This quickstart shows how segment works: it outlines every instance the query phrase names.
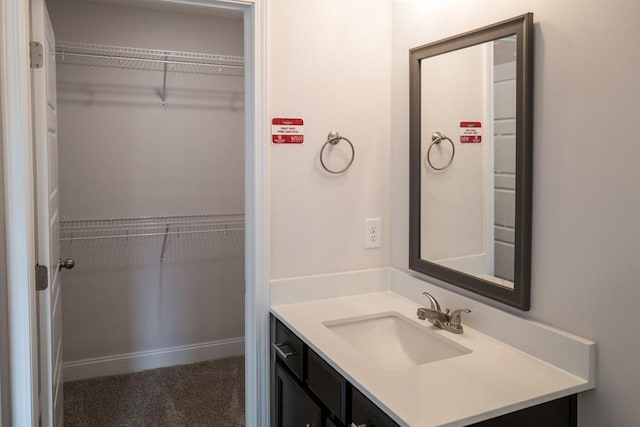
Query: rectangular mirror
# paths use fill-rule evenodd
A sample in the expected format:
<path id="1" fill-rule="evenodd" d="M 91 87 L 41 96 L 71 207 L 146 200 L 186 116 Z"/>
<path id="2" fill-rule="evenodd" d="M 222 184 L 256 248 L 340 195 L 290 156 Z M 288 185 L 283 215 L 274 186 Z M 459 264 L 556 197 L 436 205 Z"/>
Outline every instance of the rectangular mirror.
<path id="1" fill-rule="evenodd" d="M 533 14 L 526 14 L 515 18 L 410 50 L 410 145 L 410 251 L 409 268 L 524 310 L 529 310 L 530 297 L 531 195 L 532 165 L 532 77 L 533 55 L 532 38 Z"/>

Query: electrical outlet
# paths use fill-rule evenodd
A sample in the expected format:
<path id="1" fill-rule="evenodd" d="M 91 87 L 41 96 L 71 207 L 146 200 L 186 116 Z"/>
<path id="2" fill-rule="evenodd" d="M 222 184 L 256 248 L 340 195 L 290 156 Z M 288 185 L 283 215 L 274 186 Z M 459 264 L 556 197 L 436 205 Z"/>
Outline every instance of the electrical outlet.
<path id="1" fill-rule="evenodd" d="M 382 246 L 382 218 L 364 218 L 364 248 L 378 248 Z"/>

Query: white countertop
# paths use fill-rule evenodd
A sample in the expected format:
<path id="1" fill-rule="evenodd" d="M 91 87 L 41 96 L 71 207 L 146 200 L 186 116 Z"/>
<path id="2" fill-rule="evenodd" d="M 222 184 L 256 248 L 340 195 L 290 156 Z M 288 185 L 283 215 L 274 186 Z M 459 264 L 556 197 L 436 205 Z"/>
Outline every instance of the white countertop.
<path id="1" fill-rule="evenodd" d="M 389 290 L 272 305 L 271 312 L 293 331 L 334 368 L 401 425 L 418 426 L 449 426 L 466 425 L 593 388 L 593 381 L 568 372 L 465 325 L 464 334 L 458 335 L 430 326 L 435 334 L 443 334 L 448 339 L 469 349 L 471 353 L 399 370 L 384 369 L 373 360 L 368 358 L 329 329 L 323 323 L 351 317 L 387 312 L 396 312 L 421 325 L 426 324 L 415 316 L 419 304 Z"/>

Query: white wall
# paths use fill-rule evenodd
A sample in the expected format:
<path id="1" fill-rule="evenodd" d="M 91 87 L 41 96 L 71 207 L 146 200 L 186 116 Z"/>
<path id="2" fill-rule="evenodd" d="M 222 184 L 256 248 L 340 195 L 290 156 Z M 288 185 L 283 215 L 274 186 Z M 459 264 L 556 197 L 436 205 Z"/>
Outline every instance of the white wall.
<path id="1" fill-rule="evenodd" d="M 66 219 L 126 218 L 164 215 L 227 214 L 244 212 L 243 181 L 243 138 L 242 77 L 196 75 L 175 73 L 168 76 L 167 104 L 163 107 L 154 85 L 162 86 L 163 76 L 161 72 L 93 68 L 62 64 L 58 66 L 58 98 L 61 146 L 59 151 L 61 199 L 61 215 Z"/>
<path id="2" fill-rule="evenodd" d="M 194 52 L 231 55 L 243 55 L 243 32 L 242 19 L 220 18 L 203 12 L 208 8 L 192 8 L 193 13 L 185 9 L 169 8 L 126 7 L 124 2 L 113 1 L 49 0 L 47 2 L 57 39 L 93 43 L 100 43 L 121 46 L 131 46 L 135 40 L 136 47 L 172 50 L 188 50 Z M 131 1 L 132 4 L 145 5 L 144 1 Z"/>
<path id="3" fill-rule="evenodd" d="M 274 117 L 301 117 L 305 119 L 305 143 L 301 146 L 271 146 L 271 169 L 271 274 L 272 279 L 309 274 L 349 270 L 387 265 L 389 261 L 390 212 L 388 195 L 389 145 L 403 143 L 389 134 L 390 110 L 390 23 L 391 4 L 386 0 L 336 0 L 320 1 L 274 0 L 269 3 L 270 114 Z M 338 131 L 353 142 L 357 154 L 351 168 L 342 176 L 332 176 L 322 170 L 319 161 L 319 153 L 331 130 Z M 380 216 L 383 220 L 383 247 L 379 249 L 363 249 L 363 218 Z"/>
<path id="4" fill-rule="evenodd" d="M 582 2 L 575 0 L 560 3 L 549 0 L 460 2 L 409 0 L 393 4 L 392 111 L 391 133 L 394 137 L 391 158 L 392 266 L 406 270 L 408 255 L 408 48 L 420 45 L 531 11 L 535 19 L 534 166 L 532 279 L 532 307 L 530 312 L 520 314 L 597 341 L 598 347 L 598 384 L 595 390 L 579 395 L 579 426 L 630 426 L 640 424 L 637 396 L 640 373 L 635 364 L 640 357 L 640 316 L 636 315 L 640 292 L 640 264 L 637 259 L 640 249 L 640 196 L 636 186 L 639 179 L 637 163 L 640 153 L 636 128 L 640 87 L 637 78 L 640 67 L 640 51 L 637 47 L 640 4 L 621 0 Z"/>
<path id="5" fill-rule="evenodd" d="M 244 333 L 244 232 L 231 232 L 172 236 L 168 238 L 164 263 L 159 260 L 164 236 L 63 242 L 62 253 L 71 254 L 77 266 L 63 276 L 63 355 L 65 363 L 120 355 L 242 338 Z M 147 367 L 142 363 L 136 370 Z"/>
<path id="6" fill-rule="evenodd" d="M 130 69 L 73 65 L 65 63 L 57 66 L 60 146 L 59 159 L 62 216 L 67 219 L 121 218 L 173 215 L 244 213 L 243 77 L 168 73 L 167 105 L 163 106 L 158 93 L 162 86 L 163 72 Z M 97 367 L 95 373 L 115 373 L 99 369 L 100 358 L 139 352 L 231 340 L 242 340 L 244 333 L 244 232 L 169 235 L 164 263 L 160 264 L 163 236 L 116 239 L 63 241 L 63 256 L 75 258 L 77 266 L 63 277 L 63 326 L 65 363 L 93 358 Z M 228 19 L 73 0 L 50 0 L 49 9 L 58 40 L 148 48 L 243 56 L 243 20 Z M 142 362 L 124 368 L 136 370 L 152 367 Z"/>

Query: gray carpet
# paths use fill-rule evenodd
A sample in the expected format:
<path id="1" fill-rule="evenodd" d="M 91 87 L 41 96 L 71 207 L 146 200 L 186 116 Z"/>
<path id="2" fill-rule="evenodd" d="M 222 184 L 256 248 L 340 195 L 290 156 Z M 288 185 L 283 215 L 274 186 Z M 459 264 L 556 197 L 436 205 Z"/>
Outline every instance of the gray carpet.
<path id="1" fill-rule="evenodd" d="M 226 427 L 244 426 L 244 357 L 234 357 L 195 364 L 150 370 L 137 373 L 91 379 L 64 383 L 64 427 L 87 426 L 95 427 L 118 426 L 222 426 Z"/>

